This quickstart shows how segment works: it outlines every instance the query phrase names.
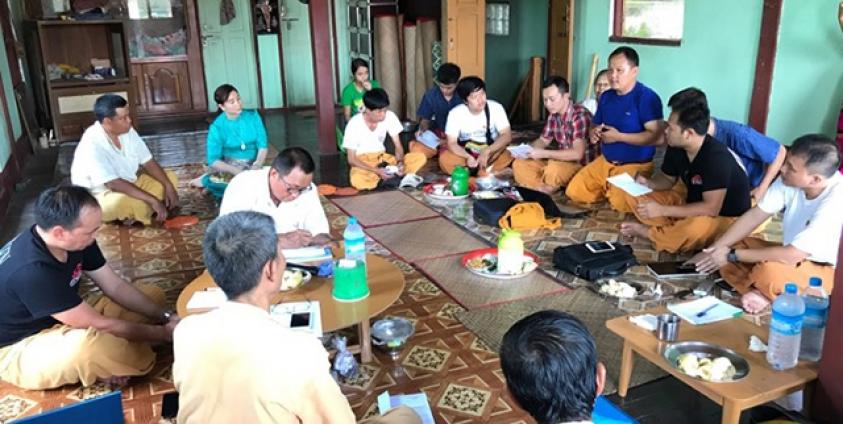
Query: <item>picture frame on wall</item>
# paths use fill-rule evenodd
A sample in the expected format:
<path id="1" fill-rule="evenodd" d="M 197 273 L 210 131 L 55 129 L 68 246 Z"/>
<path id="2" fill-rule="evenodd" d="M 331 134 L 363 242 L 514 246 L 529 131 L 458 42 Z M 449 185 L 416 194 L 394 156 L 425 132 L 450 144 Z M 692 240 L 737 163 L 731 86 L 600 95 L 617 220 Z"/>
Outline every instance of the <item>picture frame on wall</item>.
<path id="1" fill-rule="evenodd" d="M 283 3 L 279 4 L 279 0 L 253 0 L 254 27 L 256 34 L 279 34 L 279 14 L 284 7 Z"/>

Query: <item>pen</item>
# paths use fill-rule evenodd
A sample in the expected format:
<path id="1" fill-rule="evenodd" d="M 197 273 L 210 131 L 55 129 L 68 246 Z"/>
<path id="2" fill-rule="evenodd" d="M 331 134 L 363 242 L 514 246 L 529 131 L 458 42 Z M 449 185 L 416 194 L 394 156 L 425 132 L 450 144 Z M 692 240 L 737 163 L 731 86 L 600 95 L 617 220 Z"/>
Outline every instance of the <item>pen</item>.
<path id="1" fill-rule="evenodd" d="M 718 303 L 715 303 L 701 311 L 696 314 L 696 317 L 699 318 L 705 316 L 709 311 L 713 309 L 719 305 Z"/>

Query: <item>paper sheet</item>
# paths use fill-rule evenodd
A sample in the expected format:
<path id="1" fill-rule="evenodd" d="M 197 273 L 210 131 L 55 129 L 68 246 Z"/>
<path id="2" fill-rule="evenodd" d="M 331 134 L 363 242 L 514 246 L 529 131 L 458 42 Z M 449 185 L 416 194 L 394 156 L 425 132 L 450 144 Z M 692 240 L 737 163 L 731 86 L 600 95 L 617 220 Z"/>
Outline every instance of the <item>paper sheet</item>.
<path id="1" fill-rule="evenodd" d="M 422 424 L 435 424 L 435 422 L 426 395 L 423 393 L 390 396 L 388 391 L 385 391 L 377 397 L 379 411 L 381 415 L 385 414 L 390 409 L 403 405 L 412 408 L 421 419 Z"/>
<path id="2" fill-rule="evenodd" d="M 333 259 L 330 248 L 318 247 L 303 247 L 305 248 L 289 249 L 282 249 L 285 259 L 290 262 L 296 262 L 296 263 L 320 261 Z"/>
<path id="3" fill-rule="evenodd" d="M 688 302 L 668 305 L 669 310 L 692 324 L 697 325 L 706 324 L 741 316 L 743 311 L 713 296 L 707 296 Z M 697 314 L 706 310 L 704 316 L 698 317 Z M 717 305 L 711 309 L 708 309 L 711 305 Z"/>
<path id="4" fill-rule="evenodd" d="M 623 173 L 606 179 L 612 184 L 629 194 L 635 197 L 650 193 L 652 189 L 638 183 L 627 173 Z"/>
<path id="5" fill-rule="evenodd" d="M 427 130 L 420 134 L 418 141 L 422 142 L 426 146 L 433 149 L 437 149 L 439 144 L 439 139 L 435 133 L 431 130 Z"/>
<path id="6" fill-rule="evenodd" d="M 196 291 L 188 301 L 186 307 L 188 310 L 195 309 L 209 309 L 219 307 L 227 301 L 227 297 L 221 288 L 213 287 L 205 290 Z"/>
<path id="7" fill-rule="evenodd" d="M 522 159 L 529 157 L 529 155 L 533 150 L 532 146 L 528 144 L 522 144 L 514 146 L 508 146 L 507 149 L 514 158 Z"/>

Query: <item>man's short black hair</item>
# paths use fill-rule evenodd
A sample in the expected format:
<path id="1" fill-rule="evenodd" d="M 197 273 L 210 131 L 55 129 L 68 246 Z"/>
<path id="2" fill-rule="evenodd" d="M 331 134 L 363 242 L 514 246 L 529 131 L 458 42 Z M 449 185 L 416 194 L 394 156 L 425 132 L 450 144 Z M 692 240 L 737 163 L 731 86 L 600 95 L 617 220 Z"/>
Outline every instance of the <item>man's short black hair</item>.
<path id="1" fill-rule="evenodd" d="M 682 129 L 691 129 L 699 135 L 705 135 L 708 129 L 710 118 L 710 113 L 705 94 L 701 90 L 691 87 L 682 90 L 672 95 L 667 104 L 677 116 L 677 121 Z"/>
<path id="2" fill-rule="evenodd" d="M 521 407 L 525 410 L 540 424 L 555 424 L 565 422 L 590 420 L 597 392 L 597 355 L 594 340 L 584 325 L 575 317 L 562 311 L 547 310 L 537 312 L 518 321 L 504 335 L 500 351 L 501 365 L 509 390 Z"/>
<path id="3" fill-rule="evenodd" d="M 796 139 L 792 144 L 788 150 L 790 155 L 797 156 L 804 158 L 806 168 L 815 173 L 828 178 L 832 177 L 839 169 L 841 160 L 841 155 L 839 147 L 836 142 L 824 135 L 820 134 L 807 134 Z"/>
<path id="4" fill-rule="evenodd" d="M 207 228 L 203 243 L 203 253 L 208 272 L 230 300 L 254 289 L 259 283 L 264 266 L 270 261 L 275 260 L 279 254 L 273 218 L 265 214 L 252 211 L 238 211 L 218 217 Z"/>
<path id="5" fill-rule="evenodd" d="M 439 83 L 448 85 L 457 83 L 459 81 L 461 74 L 461 69 L 456 64 L 452 63 L 443 63 L 437 70 L 436 75 L 436 79 Z"/>
<path id="6" fill-rule="evenodd" d="M 615 49 L 609 56 L 610 61 L 614 56 L 623 55 L 629 63 L 631 65 L 635 67 L 639 67 L 639 56 L 637 52 L 633 48 L 626 46 L 622 46 Z"/>
<path id="7" fill-rule="evenodd" d="M 315 169 L 314 160 L 308 151 L 300 147 L 288 147 L 281 151 L 275 158 L 272 163 L 272 168 L 276 170 L 280 176 L 287 176 L 293 169 L 298 168 L 305 174 L 312 174 Z"/>
<path id="8" fill-rule="evenodd" d="M 558 89 L 560 94 L 564 94 L 569 92 L 569 85 L 566 79 L 557 75 L 553 75 L 546 78 L 542 85 L 542 89 L 548 88 L 555 85 Z"/>
<path id="9" fill-rule="evenodd" d="M 456 89 L 457 93 L 463 101 L 463 102 L 467 102 L 469 95 L 476 91 L 483 90 L 485 91 L 486 86 L 484 81 L 480 78 L 476 76 L 469 76 L 461 79 L 458 83 Z"/>
<path id="10" fill-rule="evenodd" d="M 374 110 L 386 108 L 390 103 L 389 98 L 387 93 L 384 89 L 380 88 L 373 88 L 365 93 L 363 96 L 363 102 L 366 109 L 370 110 Z"/>
<path id="11" fill-rule="evenodd" d="M 113 118 L 116 114 L 116 109 L 127 107 L 128 103 L 123 97 L 115 94 L 106 94 L 97 98 L 94 105 L 94 113 L 98 122 L 102 123 L 105 118 Z"/>
<path id="12" fill-rule="evenodd" d="M 233 85 L 229 84 L 223 84 L 216 88 L 214 95 L 214 100 L 217 105 L 224 104 L 228 99 L 231 93 L 238 91 Z"/>
<path id="13" fill-rule="evenodd" d="M 44 190 L 39 196 L 35 208 L 35 222 L 38 227 L 44 230 L 48 230 L 56 226 L 69 230 L 76 228 L 83 207 L 100 207 L 96 199 L 86 188 L 73 185 L 62 185 Z"/>
<path id="14" fill-rule="evenodd" d="M 352 75 L 356 74 L 357 69 L 361 67 L 365 67 L 365 68 L 369 69 L 369 65 L 368 62 L 360 58 L 356 58 L 351 61 L 351 67 Z"/>

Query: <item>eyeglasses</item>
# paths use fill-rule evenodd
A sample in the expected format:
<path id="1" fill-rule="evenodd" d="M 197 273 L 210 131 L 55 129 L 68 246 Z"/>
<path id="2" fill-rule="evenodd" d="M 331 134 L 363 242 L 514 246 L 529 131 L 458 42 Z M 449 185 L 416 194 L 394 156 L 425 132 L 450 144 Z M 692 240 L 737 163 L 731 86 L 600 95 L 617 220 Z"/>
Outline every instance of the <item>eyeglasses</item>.
<path id="1" fill-rule="evenodd" d="M 312 185 L 308 185 L 307 187 L 302 188 L 295 186 L 293 186 L 289 183 L 285 181 L 283 177 L 277 178 L 281 181 L 284 186 L 286 191 L 290 194 L 294 194 L 298 195 L 306 193 L 312 189 Z"/>

